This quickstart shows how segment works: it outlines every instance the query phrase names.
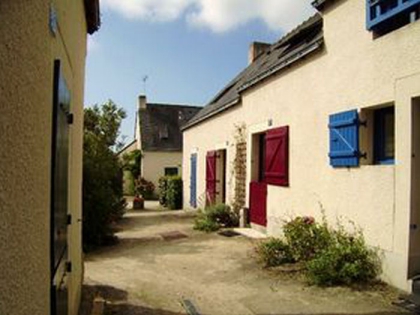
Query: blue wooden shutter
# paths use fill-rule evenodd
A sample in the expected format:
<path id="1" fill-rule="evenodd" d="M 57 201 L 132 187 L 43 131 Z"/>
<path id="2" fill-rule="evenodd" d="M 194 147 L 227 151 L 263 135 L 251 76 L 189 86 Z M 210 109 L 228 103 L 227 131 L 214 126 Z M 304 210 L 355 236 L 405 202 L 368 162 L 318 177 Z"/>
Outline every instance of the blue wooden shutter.
<path id="1" fill-rule="evenodd" d="M 350 111 L 330 115 L 329 119 L 330 141 L 330 150 L 329 154 L 330 160 L 330 164 L 334 167 L 354 167 L 359 166 L 360 151 L 359 150 L 359 119 L 357 110 L 352 110 Z"/>
<path id="2" fill-rule="evenodd" d="M 197 179 L 197 154 L 192 154 L 190 158 L 191 162 L 191 166 L 190 183 L 190 205 L 195 208 L 196 208 L 197 204 L 197 195 L 196 193 L 197 189 L 196 185 Z"/>

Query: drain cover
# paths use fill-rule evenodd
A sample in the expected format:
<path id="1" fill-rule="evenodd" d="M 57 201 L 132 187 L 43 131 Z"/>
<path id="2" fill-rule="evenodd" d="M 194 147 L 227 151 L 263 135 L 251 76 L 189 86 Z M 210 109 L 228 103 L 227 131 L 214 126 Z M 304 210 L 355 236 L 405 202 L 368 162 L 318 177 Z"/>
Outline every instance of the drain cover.
<path id="1" fill-rule="evenodd" d="M 178 231 L 170 231 L 172 232 L 167 232 L 159 234 L 163 237 L 164 240 L 175 240 L 189 237 L 187 235 Z"/>
<path id="2" fill-rule="evenodd" d="M 241 234 L 239 233 L 238 233 L 232 230 L 227 230 L 219 232 L 218 233 L 219 235 L 227 237 L 233 237 L 238 236 Z"/>

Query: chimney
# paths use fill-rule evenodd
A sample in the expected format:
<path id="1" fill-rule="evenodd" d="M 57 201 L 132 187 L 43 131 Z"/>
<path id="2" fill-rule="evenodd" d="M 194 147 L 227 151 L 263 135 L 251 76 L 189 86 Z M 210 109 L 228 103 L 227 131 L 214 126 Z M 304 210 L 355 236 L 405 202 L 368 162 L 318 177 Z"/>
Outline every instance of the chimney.
<path id="1" fill-rule="evenodd" d="M 145 95 L 140 95 L 138 101 L 138 107 L 139 111 L 141 109 L 146 109 L 147 107 L 147 99 Z"/>
<path id="2" fill-rule="evenodd" d="M 271 44 L 259 42 L 252 42 L 249 49 L 249 64 L 252 64 L 257 58 L 268 50 L 271 46 Z"/>

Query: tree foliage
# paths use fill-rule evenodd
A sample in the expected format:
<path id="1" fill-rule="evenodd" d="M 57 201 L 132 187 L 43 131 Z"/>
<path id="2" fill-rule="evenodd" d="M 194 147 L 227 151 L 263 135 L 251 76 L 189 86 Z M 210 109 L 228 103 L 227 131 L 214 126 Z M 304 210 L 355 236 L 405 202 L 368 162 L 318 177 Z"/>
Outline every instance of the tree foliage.
<path id="1" fill-rule="evenodd" d="M 122 156 L 122 166 L 124 170 L 126 170 L 130 171 L 134 179 L 138 179 L 140 177 L 141 171 L 141 160 L 143 156 L 141 150 L 134 150 L 131 152 L 127 153 Z"/>
<path id="2" fill-rule="evenodd" d="M 111 224 L 122 216 L 124 207 L 124 202 L 122 188 L 122 173 L 117 156 L 113 150 L 118 144 L 119 129 L 122 121 L 126 116 L 126 112 L 110 100 L 101 106 L 96 105 L 91 108 L 85 108 L 83 167 L 83 242 L 84 250 L 100 245 L 106 244 L 113 236 L 111 228 Z"/>

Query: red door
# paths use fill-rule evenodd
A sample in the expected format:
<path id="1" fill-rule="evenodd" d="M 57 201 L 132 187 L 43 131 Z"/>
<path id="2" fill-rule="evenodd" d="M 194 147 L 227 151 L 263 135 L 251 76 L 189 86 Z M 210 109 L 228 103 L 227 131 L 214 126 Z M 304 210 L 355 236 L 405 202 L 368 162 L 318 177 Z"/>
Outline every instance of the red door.
<path id="1" fill-rule="evenodd" d="M 267 204 L 267 184 L 263 182 L 251 182 L 250 187 L 250 222 L 263 226 L 267 226 L 267 216 L 266 212 Z"/>
<path id="2" fill-rule="evenodd" d="M 207 153 L 206 160 L 206 205 L 211 205 L 215 203 L 216 191 L 216 161 L 217 155 L 216 151 L 211 151 Z"/>
<path id="3" fill-rule="evenodd" d="M 289 128 L 287 126 L 269 130 L 266 134 L 260 135 L 259 142 L 259 177 L 258 175 L 259 181 L 251 182 L 250 187 L 250 222 L 263 226 L 267 226 L 267 184 L 279 186 L 289 186 L 289 178 L 288 174 L 289 168 Z"/>

